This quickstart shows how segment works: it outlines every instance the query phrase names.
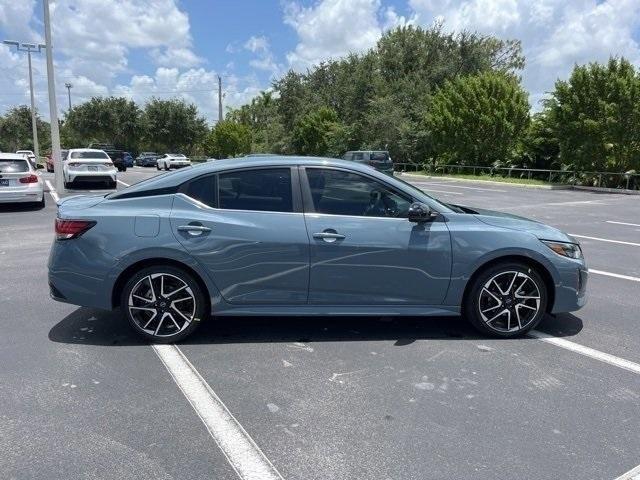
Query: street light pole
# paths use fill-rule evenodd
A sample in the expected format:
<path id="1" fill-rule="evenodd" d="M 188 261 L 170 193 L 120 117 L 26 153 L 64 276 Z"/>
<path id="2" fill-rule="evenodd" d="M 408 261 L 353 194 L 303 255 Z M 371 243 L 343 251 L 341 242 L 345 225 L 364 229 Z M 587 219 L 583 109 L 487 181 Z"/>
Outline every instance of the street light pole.
<path id="1" fill-rule="evenodd" d="M 29 43 L 22 43 L 15 41 L 4 40 L 4 43 L 16 47 L 17 51 L 23 52 L 27 52 L 28 60 L 28 67 L 30 91 L 31 117 L 32 129 L 33 145 L 34 153 L 36 157 L 36 163 L 38 162 L 39 156 L 39 146 L 37 130 L 37 123 L 34 93 L 33 77 L 32 72 L 32 62 L 31 53 L 35 52 L 39 54 L 44 45 L 37 45 Z M 23 148 L 21 145 L 17 148 Z"/>
<path id="2" fill-rule="evenodd" d="M 60 140 L 57 105 L 55 90 L 55 82 L 53 66 L 51 30 L 49 6 L 49 0 L 43 0 L 44 13 L 43 17 L 45 29 L 45 37 L 49 102 L 51 135 L 52 153 L 51 153 L 54 166 L 55 182 L 55 187 L 58 192 L 62 192 L 64 188 L 62 165 L 60 150 Z"/>
<path id="3" fill-rule="evenodd" d="M 68 101 L 69 111 L 70 111 L 72 107 L 71 103 L 71 99 L 70 90 L 71 89 L 73 85 L 70 83 L 65 83 L 65 87 L 67 88 L 68 92 Z"/>
<path id="4" fill-rule="evenodd" d="M 222 97 L 222 80 L 220 76 L 218 74 L 218 122 L 220 122 L 224 120 L 223 112 Z"/>

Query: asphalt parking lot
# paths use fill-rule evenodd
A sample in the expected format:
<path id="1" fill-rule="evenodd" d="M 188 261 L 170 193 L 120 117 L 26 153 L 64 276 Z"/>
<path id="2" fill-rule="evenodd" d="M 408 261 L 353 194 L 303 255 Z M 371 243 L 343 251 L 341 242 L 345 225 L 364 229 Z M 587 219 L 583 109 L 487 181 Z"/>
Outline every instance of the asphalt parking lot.
<path id="1" fill-rule="evenodd" d="M 214 479 L 254 478 L 265 464 L 268 472 L 262 478 L 313 479 L 640 479 L 640 358 L 640 196 L 536 188 L 404 176 L 409 181 L 447 202 L 506 211 L 555 225 L 580 239 L 590 268 L 589 304 L 578 312 L 546 318 L 532 337 L 509 340 L 482 339 L 462 319 L 428 318 L 253 318 L 213 319 L 178 347 L 193 370 L 215 393 L 220 411 L 208 417 L 207 406 L 176 383 L 184 372 L 172 371 L 162 351 L 140 341 L 116 312 L 103 312 L 55 302 L 48 297 L 46 266 L 56 210 L 51 191 L 44 210 L 0 205 L 0 317 L 3 333 L 0 337 L 0 473 L 7 479 L 95 478 Z M 237 454 L 254 459 L 238 465 L 208 432 L 217 419 L 238 424 L 252 448 Z M 157 174 L 156 169 L 133 168 L 119 175 L 119 188 Z"/>

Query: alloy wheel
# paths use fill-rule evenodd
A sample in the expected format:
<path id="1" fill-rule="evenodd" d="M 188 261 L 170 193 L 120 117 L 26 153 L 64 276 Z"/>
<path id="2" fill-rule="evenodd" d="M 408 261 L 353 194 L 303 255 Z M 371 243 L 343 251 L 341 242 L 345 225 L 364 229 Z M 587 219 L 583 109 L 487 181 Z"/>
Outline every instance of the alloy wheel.
<path id="1" fill-rule="evenodd" d="M 156 337 L 172 337 L 182 332 L 195 320 L 196 312 L 196 299 L 194 293 L 187 283 L 178 277 L 168 273 L 152 273 L 139 280 L 131 290 L 128 300 L 128 308 L 132 319 L 141 330 L 149 335 Z"/>
<path id="2" fill-rule="evenodd" d="M 533 278 L 525 273 L 518 271 L 503 271 L 490 278 L 482 287 L 479 294 L 478 305 L 479 313 L 481 318 L 489 328 L 497 332 L 507 333 L 516 332 L 525 328 L 536 318 L 541 306 L 541 294 L 539 286 Z"/>

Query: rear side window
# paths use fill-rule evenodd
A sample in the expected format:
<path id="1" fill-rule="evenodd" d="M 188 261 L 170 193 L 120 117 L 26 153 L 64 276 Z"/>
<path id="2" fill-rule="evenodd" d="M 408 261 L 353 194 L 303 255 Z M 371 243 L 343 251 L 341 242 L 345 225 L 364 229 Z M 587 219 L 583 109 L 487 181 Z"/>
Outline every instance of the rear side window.
<path id="1" fill-rule="evenodd" d="M 373 152 L 371 155 L 371 160 L 375 161 L 379 161 L 386 162 L 389 160 L 389 156 L 387 152 Z"/>
<path id="2" fill-rule="evenodd" d="M 215 175 L 210 175 L 193 179 L 182 187 L 181 192 L 190 197 L 210 207 L 216 207 L 216 202 L 215 195 L 216 191 L 215 184 Z"/>
<path id="3" fill-rule="evenodd" d="M 0 159 L 0 173 L 6 173 L 25 172 L 29 171 L 28 164 L 26 160 L 2 159 Z"/>
<path id="4" fill-rule="evenodd" d="M 289 168 L 272 169 L 241 170 L 220 174 L 218 179 L 219 185 L 219 208 L 226 209 L 261 211 L 284 212 L 293 212 L 291 173 Z"/>
<path id="5" fill-rule="evenodd" d="M 352 153 L 352 160 L 357 161 L 362 160 L 364 159 L 364 155 L 362 152 Z"/>

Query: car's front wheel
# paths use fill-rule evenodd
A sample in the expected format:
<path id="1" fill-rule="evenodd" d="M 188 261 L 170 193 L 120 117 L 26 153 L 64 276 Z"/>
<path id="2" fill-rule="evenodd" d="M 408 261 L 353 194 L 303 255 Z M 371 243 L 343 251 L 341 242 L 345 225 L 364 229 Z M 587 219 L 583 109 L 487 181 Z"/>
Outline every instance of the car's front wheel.
<path id="1" fill-rule="evenodd" d="M 481 272 L 474 280 L 467 293 L 464 304 L 464 314 L 475 327 L 483 333 L 498 337 L 508 338 L 522 335 L 537 326 L 545 315 L 548 299 L 548 294 L 545 283 L 540 274 L 534 269 L 522 263 L 505 262 L 493 266 Z"/>
<path id="2" fill-rule="evenodd" d="M 159 265 L 143 269 L 135 273 L 126 283 L 121 296 L 121 308 L 135 331 L 152 342 L 159 343 L 172 343 L 183 339 L 195 331 L 202 319 L 207 315 L 205 298 L 204 293 L 194 278 L 184 270 L 171 266 L 163 266 Z"/>

